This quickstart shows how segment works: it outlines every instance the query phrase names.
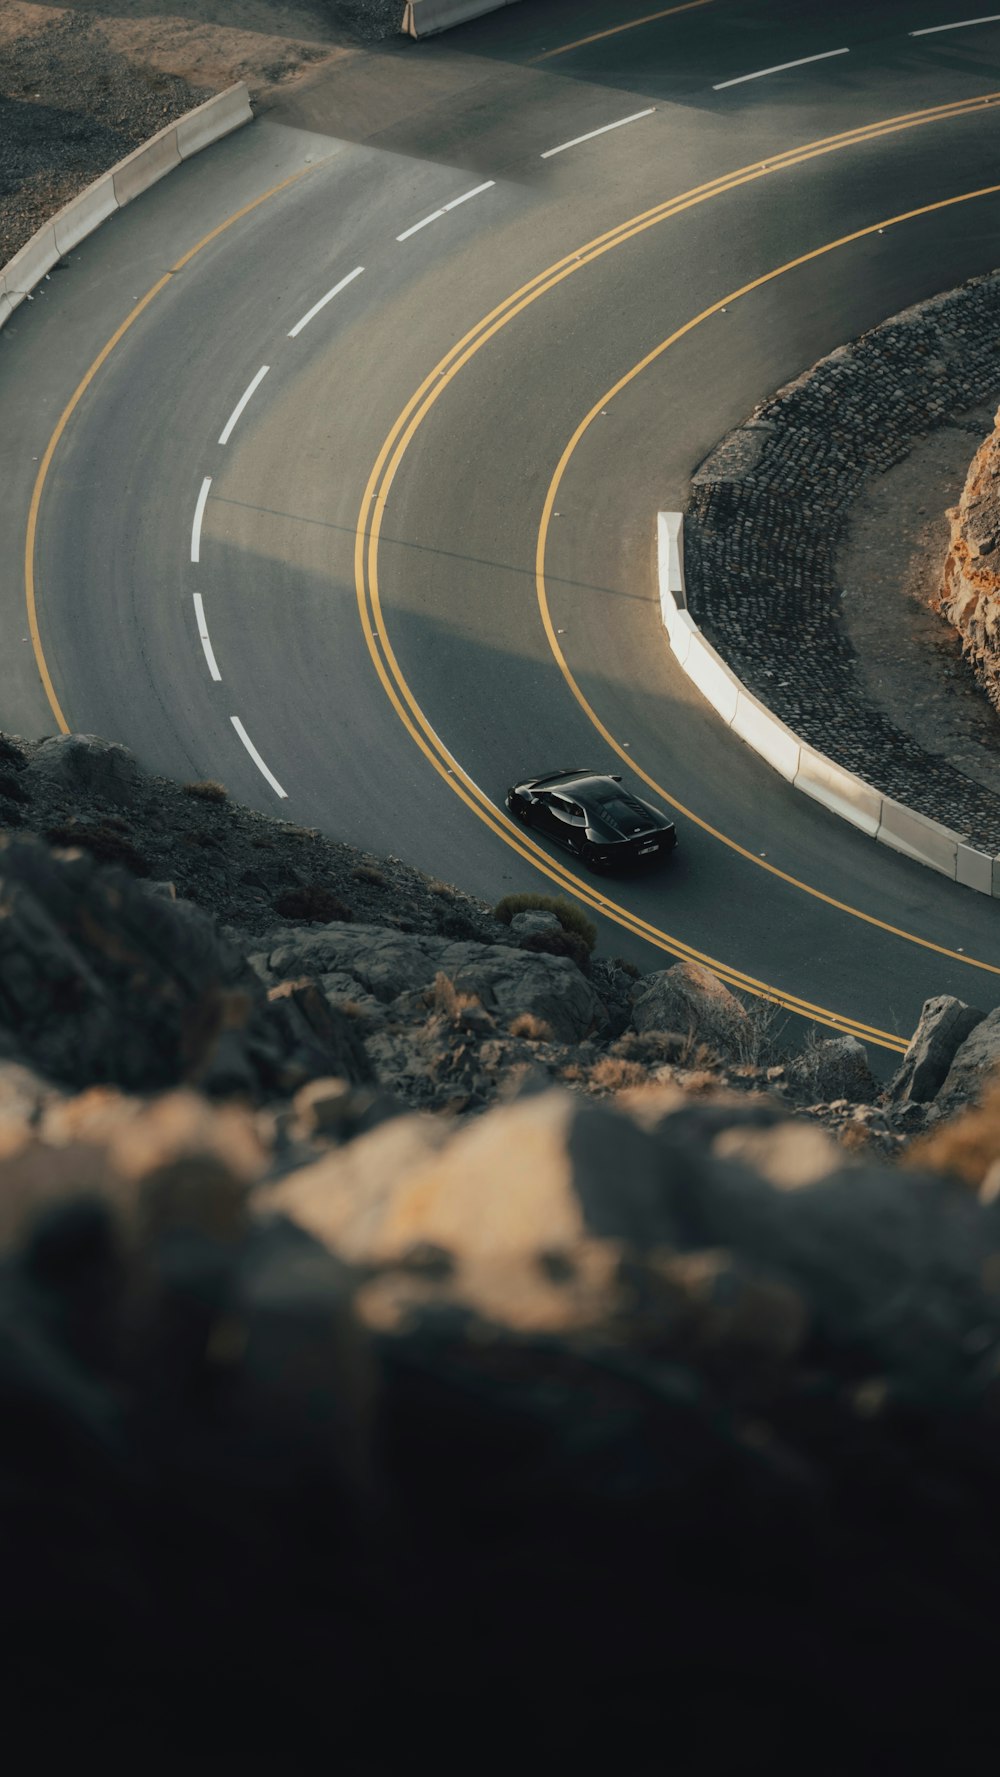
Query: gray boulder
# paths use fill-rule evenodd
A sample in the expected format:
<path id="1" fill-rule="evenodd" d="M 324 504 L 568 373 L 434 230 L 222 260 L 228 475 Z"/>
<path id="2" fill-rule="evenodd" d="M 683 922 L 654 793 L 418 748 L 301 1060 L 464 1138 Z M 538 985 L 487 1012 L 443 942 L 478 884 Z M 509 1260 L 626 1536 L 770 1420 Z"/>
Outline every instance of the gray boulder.
<path id="1" fill-rule="evenodd" d="M 519 938 L 558 931 L 562 929 L 560 922 L 555 914 L 539 909 L 528 909 L 512 918 L 509 929 Z"/>
<path id="2" fill-rule="evenodd" d="M 47 738 L 34 752 L 27 767 L 27 776 L 44 781 L 48 789 L 63 789 L 68 796 L 98 797 L 112 802 L 130 800 L 140 786 L 141 773 L 132 753 L 122 745 L 105 741 L 94 735 L 61 734 Z"/>
<path id="3" fill-rule="evenodd" d="M 368 995 L 385 1004 L 403 1001 L 400 1010 L 411 1014 L 417 1007 L 404 996 L 417 996 L 432 988 L 437 974 L 445 974 L 460 994 L 475 995 L 497 1022 L 505 1025 L 524 1012 L 545 1021 L 558 1041 L 573 1042 L 607 1025 L 607 1014 L 593 988 L 570 959 L 520 950 L 505 944 L 491 945 L 353 924 L 306 931 L 287 929 L 272 935 L 263 959 L 256 958 L 258 974 L 266 970 L 272 979 L 303 975 L 336 979 L 336 996 L 342 1001 L 349 981 L 356 982 L 359 996 Z"/>
<path id="4" fill-rule="evenodd" d="M 691 1038 L 692 1044 L 704 1043 L 726 1055 L 739 1054 L 741 1039 L 749 1034 L 750 1021 L 742 1005 L 715 974 L 703 965 L 690 961 L 679 961 L 667 969 L 645 976 L 636 985 L 632 995 L 632 1023 L 638 1032 L 653 1030 L 676 1031 Z"/>
<path id="5" fill-rule="evenodd" d="M 863 1104 L 872 1102 L 879 1095 L 879 1087 L 869 1067 L 865 1048 L 858 1039 L 850 1036 L 840 1036 L 821 1041 L 793 1060 L 786 1069 L 786 1079 L 792 1090 L 818 1102 L 830 1103 L 840 1098 Z"/>
<path id="6" fill-rule="evenodd" d="M 992 1010 L 978 1023 L 958 1049 L 937 1095 L 937 1099 L 946 1099 L 956 1096 L 967 1100 L 977 1098 L 988 1079 L 1000 1065 L 1000 1006 Z"/>
<path id="7" fill-rule="evenodd" d="M 985 1017 L 983 1012 L 952 996 L 942 995 L 924 1001 L 919 1021 L 900 1066 L 889 1087 L 888 1096 L 891 1104 L 926 1103 L 932 1101 L 944 1082 L 958 1050 Z"/>
<path id="8" fill-rule="evenodd" d="M 62 1084 L 78 1088 L 101 1082 L 139 1092 L 190 1081 L 212 1094 L 239 1092 L 256 1098 L 275 1089 L 293 1090 L 310 1077 L 340 1073 L 357 1080 L 367 1073 L 363 1049 L 350 1021 L 332 1009 L 317 988 L 291 987 L 271 1001 L 235 942 L 220 933 L 211 917 L 188 901 L 153 897 L 128 871 L 99 865 L 88 853 L 55 852 L 36 840 L 13 839 L 0 844 L 0 1054 Z"/>

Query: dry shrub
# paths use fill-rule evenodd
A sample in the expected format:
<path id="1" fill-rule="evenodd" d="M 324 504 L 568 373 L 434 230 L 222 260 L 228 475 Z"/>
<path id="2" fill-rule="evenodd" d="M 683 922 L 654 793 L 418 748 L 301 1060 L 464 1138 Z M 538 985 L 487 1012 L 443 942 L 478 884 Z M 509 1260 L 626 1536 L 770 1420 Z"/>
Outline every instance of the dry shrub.
<path id="1" fill-rule="evenodd" d="M 186 783 L 181 787 L 184 793 L 197 799 L 219 803 L 226 801 L 228 796 L 228 792 L 225 786 L 216 780 L 199 780 Z"/>
<path id="2" fill-rule="evenodd" d="M 125 868 L 138 877 L 148 877 L 151 873 L 150 865 L 143 855 L 121 834 L 103 823 L 94 827 L 71 823 L 64 827 L 54 827 L 46 830 L 45 837 L 53 846 L 78 848 L 87 852 L 100 862 Z"/>
<path id="3" fill-rule="evenodd" d="M 438 971 L 427 997 L 430 1008 L 458 1022 L 464 1012 L 481 1005 L 478 996 L 473 993 L 463 993 L 457 990 L 453 981 L 444 971 Z"/>
<path id="4" fill-rule="evenodd" d="M 639 1062 L 625 1059 L 619 1056 L 607 1055 L 597 1062 L 590 1070 L 589 1078 L 591 1086 L 610 1091 L 618 1091 L 644 1084 L 647 1079 L 647 1071 Z"/>
<path id="5" fill-rule="evenodd" d="M 356 866 L 352 871 L 353 879 L 377 887 L 386 887 L 386 878 L 383 872 L 375 866 L 362 863 Z"/>
<path id="6" fill-rule="evenodd" d="M 568 958 L 574 962 L 583 974 L 588 975 L 590 971 L 590 952 L 585 940 L 574 931 L 561 930 L 530 934 L 519 940 L 518 947 L 525 951 Z"/>
<path id="7" fill-rule="evenodd" d="M 839 1133 L 839 1145 L 849 1152 L 861 1154 L 873 1146 L 871 1132 L 864 1124 L 853 1122 L 845 1125 Z"/>
<path id="8" fill-rule="evenodd" d="M 681 1083 L 685 1092 L 695 1095 L 704 1094 L 718 1086 L 719 1082 L 716 1073 L 705 1067 L 701 1067 L 687 1074 Z"/>
<path id="9" fill-rule="evenodd" d="M 586 1071 L 579 1063 L 573 1062 L 565 1066 L 560 1073 L 560 1078 L 569 1085 L 583 1082 L 586 1078 Z"/>
<path id="10" fill-rule="evenodd" d="M 642 975 L 641 969 L 629 959 L 620 956 L 612 959 L 614 966 L 621 970 L 633 979 L 641 979 Z"/>
<path id="11" fill-rule="evenodd" d="M 593 951 L 597 938 L 597 928 L 579 906 L 565 898 L 529 892 L 503 896 L 493 909 L 494 917 L 502 923 L 509 925 L 515 916 L 523 911 L 536 910 L 554 913 L 564 931 L 576 932 L 584 941 L 589 952 Z"/>
<path id="12" fill-rule="evenodd" d="M 353 917 L 352 911 L 325 884 L 309 883 L 287 890 L 277 897 L 272 904 L 276 913 L 285 917 L 312 923 L 349 922 Z"/>
<path id="13" fill-rule="evenodd" d="M 427 885 L 428 891 L 439 897 L 451 900 L 456 898 L 458 892 L 454 886 L 437 879 L 430 879 Z"/>
<path id="14" fill-rule="evenodd" d="M 508 1027 L 510 1036 L 536 1042 L 551 1042 L 553 1037 L 551 1026 L 544 1020 L 529 1012 L 522 1012 L 513 1019 Z"/>
<path id="15" fill-rule="evenodd" d="M 990 1168 L 1000 1159 L 1000 1077 L 994 1075 L 982 1093 L 979 1102 L 965 1109 L 924 1135 L 915 1137 L 906 1150 L 902 1162 L 905 1166 L 949 1174 L 978 1189 Z"/>
<path id="16" fill-rule="evenodd" d="M 611 1053 L 624 1059 L 644 1062 L 650 1066 L 679 1062 L 689 1051 L 689 1040 L 678 1032 L 657 1030 L 638 1031 L 625 1031 L 612 1045 Z"/>

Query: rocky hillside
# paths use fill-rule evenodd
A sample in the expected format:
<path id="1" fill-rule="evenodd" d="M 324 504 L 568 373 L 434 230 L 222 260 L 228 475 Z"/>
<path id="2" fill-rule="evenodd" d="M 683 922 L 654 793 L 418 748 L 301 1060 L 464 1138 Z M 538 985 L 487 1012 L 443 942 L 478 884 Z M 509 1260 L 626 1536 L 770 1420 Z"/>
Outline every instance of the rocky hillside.
<path id="1" fill-rule="evenodd" d="M 974 457 L 958 505 L 947 512 L 952 530 L 936 607 L 955 629 L 961 639 L 963 654 L 995 709 L 1000 713 L 1000 411 L 995 429 L 984 441 Z"/>
<path id="2" fill-rule="evenodd" d="M 0 1276 L 4 1626 L 8 1743 L 30 1734 L 35 1765 L 84 1745 L 114 1756 L 208 1757 L 386 1773 L 425 1745 L 441 1769 L 598 1768 L 660 1773 L 666 1752 L 700 1772 L 801 1768 L 805 1719 L 810 1773 L 873 1772 L 933 1752 L 936 1732 L 985 1734 L 997 1654 L 995 1505 L 1000 1475 L 1000 1094 L 989 1083 L 1000 1048 L 1000 1012 L 930 1000 L 897 1079 L 881 1094 L 856 1043 L 819 1037 L 793 1057 L 776 1057 L 767 1024 L 705 971 L 683 963 L 642 976 L 590 951 L 579 917 L 532 911 L 500 923 L 487 908 L 408 869 L 234 807 L 219 786 L 176 786 L 143 775 L 125 750 L 76 735 L 0 748 Z"/>

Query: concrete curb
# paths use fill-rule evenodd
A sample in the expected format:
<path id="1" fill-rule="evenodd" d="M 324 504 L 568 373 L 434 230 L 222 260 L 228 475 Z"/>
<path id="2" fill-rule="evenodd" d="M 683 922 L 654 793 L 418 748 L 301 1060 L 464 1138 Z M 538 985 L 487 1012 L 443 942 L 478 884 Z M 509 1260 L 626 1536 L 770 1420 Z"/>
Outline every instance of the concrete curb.
<path id="1" fill-rule="evenodd" d="M 683 563 L 683 514 L 661 511 L 657 516 L 657 561 L 661 617 L 672 651 L 683 671 L 736 735 L 794 786 L 874 839 L 980 893 L 1000 898 L 1000 858 L 971 848 L 963 836 L 885 796 L 803 741 L 751 694 L 702 635 L 687 609 Z"/>
<path id="2" fill-rule="evenodd" d="M 253 119 L 246 83 L 239 82 L 203 103 L 154 136 L 86 188 L 37 231 L 0 272 L 0 328 L 60 259 L 108 218 L 194 153 Z"/>
<path id="3" fill-rule="evenodd" d="M 513 4 L 517 0 L 409 0 L 404 9 L 400 31 L 415 38 L 421 38 L 467 22 L 495 11 L 506 5 Z"/>

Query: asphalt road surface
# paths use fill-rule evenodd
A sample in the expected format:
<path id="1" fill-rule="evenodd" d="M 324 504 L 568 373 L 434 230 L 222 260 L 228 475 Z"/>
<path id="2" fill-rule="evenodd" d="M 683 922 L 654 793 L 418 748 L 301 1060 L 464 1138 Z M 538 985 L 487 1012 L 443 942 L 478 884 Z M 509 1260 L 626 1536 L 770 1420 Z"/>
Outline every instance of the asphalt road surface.
<path id="1" fill-rule="evenodd" d="M 0 333 L 0 636 L 5 664 L 0 726 L 34 736 L 65 726 L 126 742 L 147 768 L 181 778 L 219 777 L 238 800 L 415 864 L 490 900 L 515 889 L 565 890 L 600 912 L 602 949 L 651 967 L 691 954 L 802 1016 L 862 1035 L 878 1068 L 889 1069 L 930 993 L 949 992 L 986 1007 L 1000 1001 L 998 906 L 869 840 L 796 792 L 728 733 L 675 666 L 659 627 L 653 544 L 656 510 L 684 507 L 690 472 L 754 404 L 830 350 L 903 307 L 1000 264 L 1000 21 L 967 25 L 968 0 L 890 0 L 864 7 L 716 0 L 658 9 L 525 2 L 444 37 L 356 56 L 174 174 L 87 240 Z M 662 872 L 596 880 L 510 823 L 501 804 L 514 777 L 564 764 L 623 771 L 639 792 L 676 809 L 679 849 Z"/>

